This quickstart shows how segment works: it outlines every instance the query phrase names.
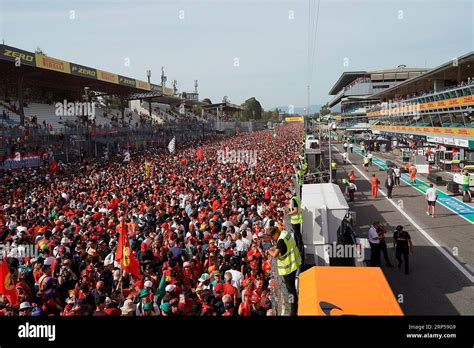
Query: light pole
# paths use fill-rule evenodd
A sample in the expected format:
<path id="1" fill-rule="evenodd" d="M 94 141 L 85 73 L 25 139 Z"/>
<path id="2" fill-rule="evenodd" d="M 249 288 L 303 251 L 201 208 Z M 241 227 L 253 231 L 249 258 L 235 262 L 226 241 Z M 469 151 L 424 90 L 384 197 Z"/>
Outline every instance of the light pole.
<path id="1" fill-rule="evenodd" d="M 152 111 L 151 98 L 148 99 L 149 104 L 149 108 L 150 120 L 152 117 Z M 147 74 L 148 80 L 149 85 L 151 86 L 151 70 L 147 70 Z"/>

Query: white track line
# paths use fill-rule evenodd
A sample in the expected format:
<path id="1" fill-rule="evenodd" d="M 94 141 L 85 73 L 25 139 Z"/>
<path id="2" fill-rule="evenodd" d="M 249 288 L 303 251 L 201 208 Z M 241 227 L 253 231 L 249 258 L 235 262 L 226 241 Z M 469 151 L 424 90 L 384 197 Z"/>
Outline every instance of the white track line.
<path id="1" fill-rule="evenodd" d="M 389 199 L 384 191 L 379 188 L 378 190 L 382 195 L 386 197 L 389 202 L 415 227 L 420 233 L 450 261 L 459 271 L 465 275 L 468 280 L 472 283 L 474 283 L 474 276 L 467 270 L 450 254 L 434 239 L 423 229 L 398 205 L 391 199 Z M 366 180 L 370 182 L 370 180 L 363 171 L 356 167 L 348 158 L 346 162 L 350 163 Z M 341 153 L 337 147 L 333 147 L 339 154 Z"/>

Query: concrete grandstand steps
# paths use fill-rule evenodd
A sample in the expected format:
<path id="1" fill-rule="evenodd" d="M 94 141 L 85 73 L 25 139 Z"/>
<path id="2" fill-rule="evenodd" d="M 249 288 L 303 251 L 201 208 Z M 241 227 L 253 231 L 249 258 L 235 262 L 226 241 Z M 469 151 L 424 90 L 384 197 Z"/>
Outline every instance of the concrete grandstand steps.
<path id="1" fill-rule="evenodd" d="M 20 116 L 9 109 L 8 104 L 3 101 L 0 101 L 0 124 L 7 126 L 7 127 L 12 126 L 18 126 L 20 123 Z M 4 119 L 3 116 L 4 110 L 7 115 L 8 115 L 8 119 Z"/>

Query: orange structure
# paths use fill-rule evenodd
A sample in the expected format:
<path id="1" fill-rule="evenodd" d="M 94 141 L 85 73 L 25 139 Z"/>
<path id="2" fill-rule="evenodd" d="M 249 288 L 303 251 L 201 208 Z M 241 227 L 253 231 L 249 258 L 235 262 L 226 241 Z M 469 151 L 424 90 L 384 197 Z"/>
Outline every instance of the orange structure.
<path id="1" fill-rule="evenodd" d="M 299 281 L 298 315 L 305 316 L 315 315 L 320 316 L 365 315 L 402 316 L 403 313 L 380 267 L 352 267 L 316 266 L 300 274 Z"/>

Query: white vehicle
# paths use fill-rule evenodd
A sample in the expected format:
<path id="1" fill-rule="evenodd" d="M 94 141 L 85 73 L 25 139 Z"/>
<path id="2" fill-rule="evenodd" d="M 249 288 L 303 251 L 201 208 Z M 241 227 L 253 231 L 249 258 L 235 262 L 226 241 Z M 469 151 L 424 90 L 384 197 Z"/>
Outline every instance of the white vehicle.
<path id="1" fill-rule="evenodd" d="M 470 174 L 469 185 L 470 187 L 474 187 L 474 165 L 466 165 L 461 171 L 454 174 L 453 181 L 458 184 L 461 185 L 462 185 L 462 179 L 463 173 L 466 169 Z"/>

